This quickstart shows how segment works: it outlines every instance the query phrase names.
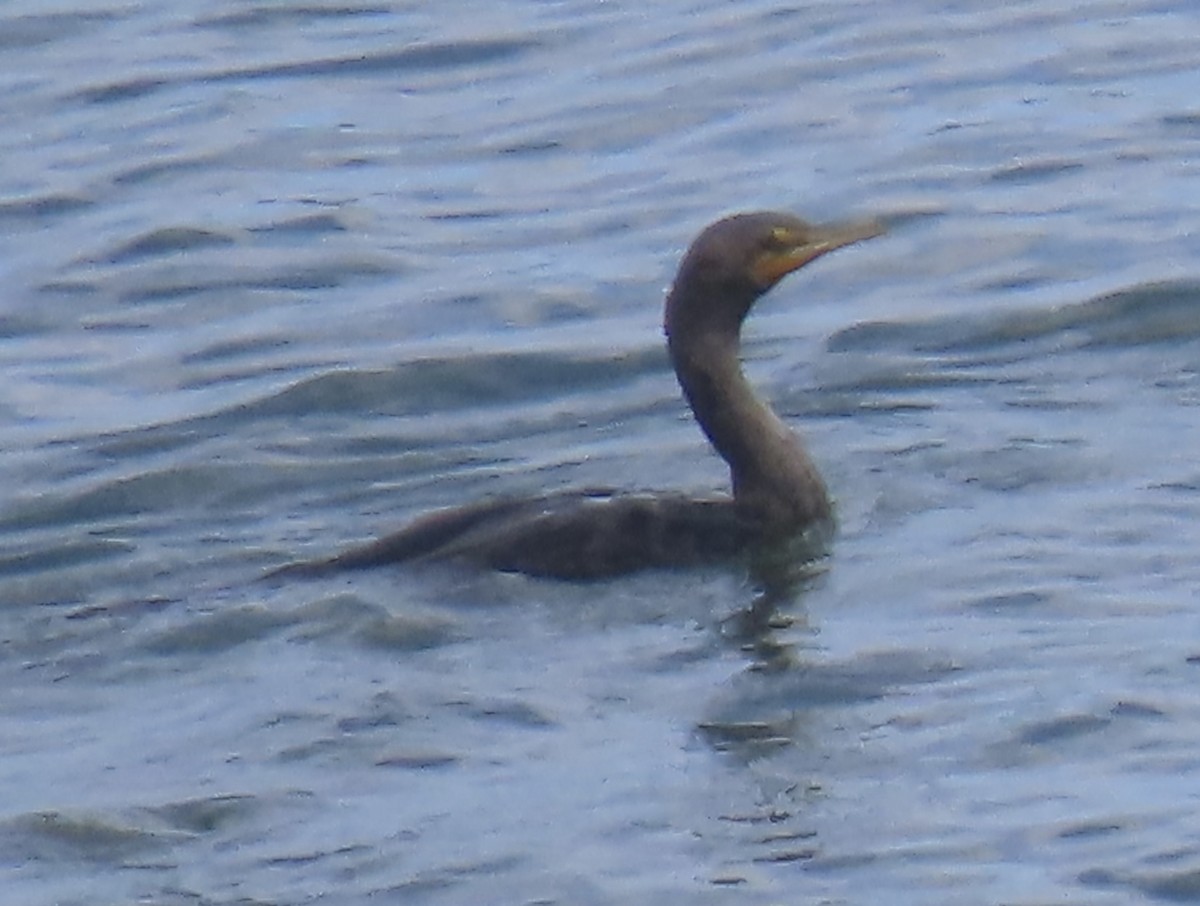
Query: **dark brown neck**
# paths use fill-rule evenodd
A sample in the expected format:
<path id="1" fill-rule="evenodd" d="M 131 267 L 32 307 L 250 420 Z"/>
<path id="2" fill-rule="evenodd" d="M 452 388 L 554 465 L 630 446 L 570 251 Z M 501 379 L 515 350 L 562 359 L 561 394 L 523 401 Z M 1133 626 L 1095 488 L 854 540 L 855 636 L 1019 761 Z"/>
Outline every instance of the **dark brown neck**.
<path id="1" fill-rule="evenodd" d="M 770 529 L 788 532 L 830 516 L 827 490 L 816 468 L 797 437 L 754 392 L 742 371 L 739 359 L 739 325 L 723 328 L 685 323 L 669 299 L 667 319 L 668 345 L 677 377 L 695 417 L 715 449 L 729 465 L 734 497 L 740 511 Z"/>

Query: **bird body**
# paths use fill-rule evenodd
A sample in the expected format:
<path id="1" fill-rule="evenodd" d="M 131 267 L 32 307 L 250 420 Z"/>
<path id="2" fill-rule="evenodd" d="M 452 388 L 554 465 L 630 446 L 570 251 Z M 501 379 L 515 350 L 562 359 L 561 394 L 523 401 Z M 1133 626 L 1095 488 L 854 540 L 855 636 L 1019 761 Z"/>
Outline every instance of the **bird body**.
<path id="1" fill-rule="evenodd" d="M 832 520 L 832 509 L 824 482 L 800 440 L 753 391 L 738 361 L 741 325 L 757 299 L 789 273 L 828 251 L 881 234 L 883 228 L 875 221 L 816 226 L 788 214 L 764 212 L 727 217 L 705 228 L 686 252 L 666 301 L 664 325 L 671 360 L 685 398 L 705 435 L 730 468 L 732 497 L 691 498 L 679 493 L 628 494 L 592 489 L 525 499 L 497 498 L 425 515 L 394 534 L 327 559 L 289 565 L 269 575 L 311 576 L 407 561 L 459 561 L 490 569 L 565 579 L 603 578 L 655 567 L 683 567 L 729 559 L 754 547 L 785 541 Z"/>

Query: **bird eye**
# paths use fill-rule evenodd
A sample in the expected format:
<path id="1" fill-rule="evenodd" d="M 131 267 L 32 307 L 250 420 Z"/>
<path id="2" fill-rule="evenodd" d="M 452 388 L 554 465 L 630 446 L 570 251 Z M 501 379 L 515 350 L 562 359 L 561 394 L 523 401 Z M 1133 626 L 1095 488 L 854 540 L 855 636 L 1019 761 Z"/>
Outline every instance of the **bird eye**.
<path id="1" fill-rule="evenodd" d="M 768 249 L 777 250 L 791 245 L 795 242 L 792 237 L 792 232 L 787 227 L 779 226 L 771 229 L 770 233 L 765 244 Z"/>

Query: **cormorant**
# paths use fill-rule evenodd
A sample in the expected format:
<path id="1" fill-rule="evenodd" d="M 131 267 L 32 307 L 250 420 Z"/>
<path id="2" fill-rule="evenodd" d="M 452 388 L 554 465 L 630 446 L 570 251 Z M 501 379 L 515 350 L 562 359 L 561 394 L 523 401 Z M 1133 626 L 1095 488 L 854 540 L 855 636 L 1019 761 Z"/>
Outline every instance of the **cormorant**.
<path id="1" fill-rule="evenodd" d="M 567 579 L 599 579 L 653 567 L 690 566 L 726 559 L 759 547 L 787 542 L 811 529 L 831 525 L 831 506 L 826 486 L 800 440 L 754 392 L 739 362 L 740 329 L 755 302 L 782 278 L 827 252 L 883 233 L 883 226 L 875 220 L 816 226 L 787 213 L 759 212 L 731 215 L 706 227 L 687 250 L 666 300 L 664 325 L 671 361 L 685 397 L 708 440 L 730 467 L 732 495 L 692 498 L 679 493 L 631 494 L 593 490 L 555 493 L 531 499 L 491 499 L 425 515 L 394 534 L 327 559 L 290 564 L 269 576 L 315 576 L 406 561 L 460 561 L 496 570 Z"/>

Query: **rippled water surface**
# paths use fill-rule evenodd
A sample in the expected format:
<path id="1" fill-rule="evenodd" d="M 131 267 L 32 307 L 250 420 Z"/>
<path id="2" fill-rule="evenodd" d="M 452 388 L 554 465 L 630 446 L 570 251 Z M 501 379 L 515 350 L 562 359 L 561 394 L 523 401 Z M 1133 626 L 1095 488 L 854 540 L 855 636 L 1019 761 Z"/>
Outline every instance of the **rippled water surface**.
<path id="1" fill-rule="evenodd" d="M 0 10 L 0 690 L 0 867 L 6 902 L 26 904 L 588 903 L 1112 904 L 1200 901 L 1200 255 L 1194 219 L 1200 207 L 1200 14 L 1191 2 L 750 2 L 150 3 L 9 0 Z M 660 345 L 660 302 L 681 250 L 703 224 L 728 211 L 779 206 L 820 220 L 877 213 L 896 220 L 890 235 L 825 258 L 766 298 L 749 326 L 744 357 L 754 381 L 808 441 L 838 499 L 841 535 L 792 600 L 764 602 L 736 569 L 657 573 L 586 585 L 398 568 L 309 583 L 255 584 L 267 568 L 372 538 L 422 511 L 486 495 L 599 484 L 712 492 L 726 479 L 685 412 Z"/>

